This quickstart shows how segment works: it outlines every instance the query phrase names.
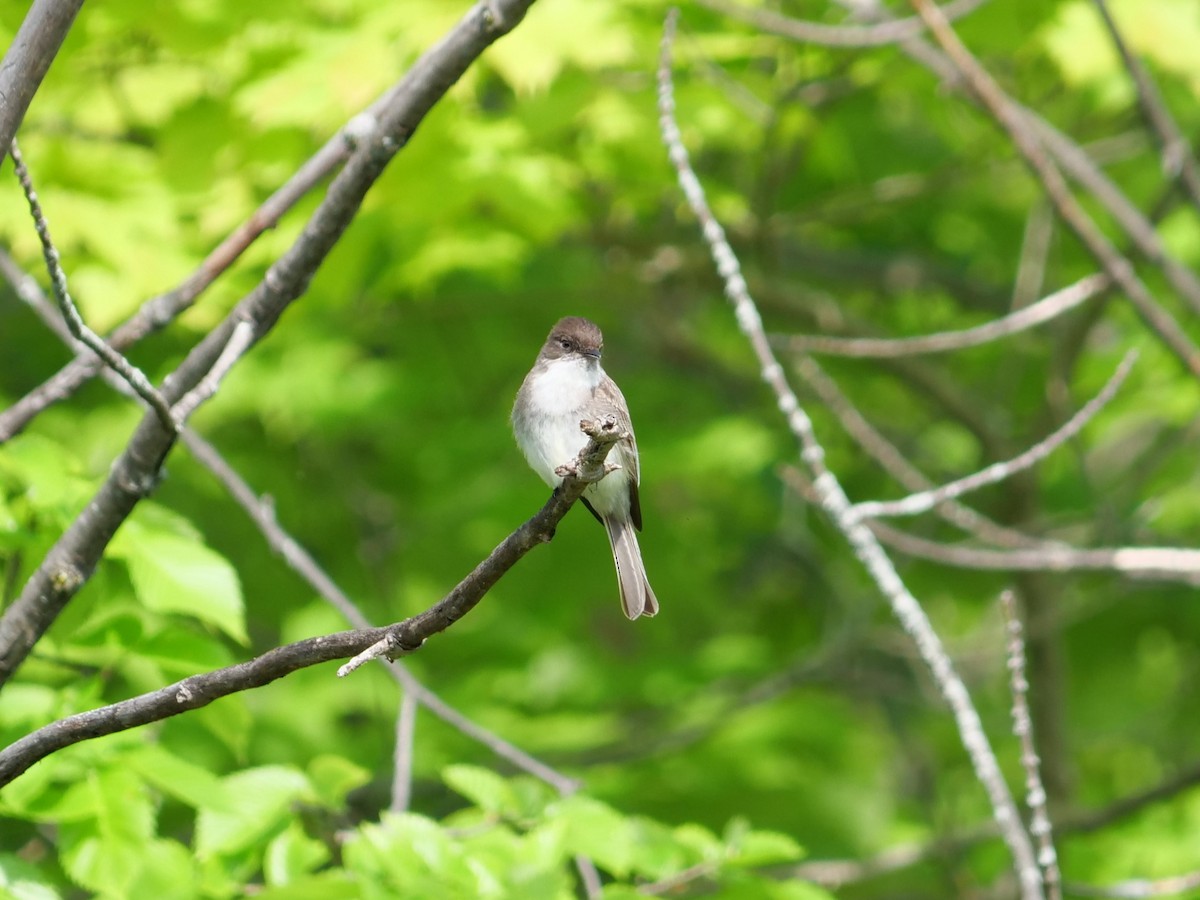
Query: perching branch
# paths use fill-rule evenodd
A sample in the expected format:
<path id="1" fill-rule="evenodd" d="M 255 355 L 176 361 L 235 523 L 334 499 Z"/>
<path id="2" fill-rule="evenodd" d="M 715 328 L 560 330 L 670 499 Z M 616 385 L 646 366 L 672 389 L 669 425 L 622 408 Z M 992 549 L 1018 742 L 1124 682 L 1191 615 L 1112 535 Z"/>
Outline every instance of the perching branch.
<path id="1" fill-rule="evenodd" d="M 288 306 L 303 293 L 314 274 L 350 224 L 366 194 L 392 158 L 407 142 L 425 115 L 484 49 L 516 25 L 534 0 L 489 0 L 477 3 L 440 43 L 420 58 L 386 104 L 368 137 L 363 139 L 294 244 L 273 264 L 260 284 L 238 304 L 226 319 L 203 339 L 164 382 L 163 396 L 173 405 L 204 378 L 227 347 L 238 323 L 249 322 L 257 340 L 268 332 Z M 143 497 L 148 495 L 177 436 L 151 415 L 143 420 L 97 494 L 52 549 L 0 621 L 0 686 L 15 672 L 39 638 L 90 576 L 115 532 Z"/>
<path id="2" fill-rule="evenodd" d="M 221 697 L 258 687 L 305 667 L 351 657 L 362 662 L 382 656 L 407 654 L 421 647 L 427 639 L 449 628 L 476 606 L 507 571 L 535 546 L 551 541 L 558 524 L 592 481 L 568 475 L 540 510 L 505 539 L 447 595 L 427 611 L 389 626 L 352 630 L 303 640 L 275 648 L 249 661 L 189 677 L 164 688 L 48 724 L 0 751 L 0 788 L 50 754 L 81 741 L 119 732 L 208 705 Z M 621 434 L 612 416 L 606 422 L 588 423 L 590 440 L 578 457 L 581 471 L 604 472 L 603 461 Z M 338 674 L 347 674 L 347 665 Z"/>
<path id="3" fill-rule="evenodd" d="M 55 299 L 73 337 L 89 348 L 111 369 L 123 378 L 130 386 L 158 415 L 161 423 L 167 430 L 176 430 L 178 426 L 166 401 L 151 383 L 145 374 L 109 345 L 86 325 L 71 297 L 58 251 L 52 240 L 47 221 L 15 137 L 9 145 L 15 171 L 27 201 L 41 245 Z"/>
<path id="4" fill-rule="evenodd" d="M 665 23 L 658 82 L 661 132 L 683 191 L 699 222 L 739 324 L 755 353 L 764 379 L 774 391 L 778 404 L 801 448 L 801 460 L 813 475 L 813 484 L 825 512 L 846 538 L 911 637 L 953 713 L 961 739 L 989 799 L 995 817 L 1016 864 L 1016 870 L 1025 900 L 1042 897 L 1041 875 L 1031 843 L 970 696 L 922 607 L 903 583 L 887 555 L 871 531 L 850 512 L 851 505 L 845 491 L 824 462 L 824 450 L 817 439 L 810 420 L 787 381 L 783 369 L 775 357 L 735 255 L 708 204 L 704 190 L 692 168 L 676 120 L 670 57 L 679 13 L 672 8 Z"/>
<path id="5" fill-rule="evenodd" d="M 191 455 L 206 467 L 261 531 L 269 546 L 324 599 L 337 609 L 352 626 L 361 630 L 370 628 L 369 622 L 359 609 L 301 545 L 278 524 L 272 505 L 258 496 L 211 445 L 192 430 L 186 428 L 181 436 Z M 563 795 L 573 794 L 580 786 L 580 782 L 556 770 L 466 717 L 421 682 L 401 662 L 386 668 L 396 681 L 405 697 L 410 697 L 435 716 L 507 761 L 517 769 L 542 780 Z"/>
<path id="6" fill-rule="evenodd" d="M 29 106 L 82 5 L 84 0 L 34 0 L 0 65 L 0 148 L 7 149 L 15 136 Z"/>
<path id="7" fill-rule="evenodd" d="M 599 481 L 615 468 L 605 462 L 612 445 L 628 435 L 619 429 L 615 417 L 609 416 L 603 421 L 581 422 L 580 427 L 590 439 L 575 461 L 559 468 L 558 473 L 565 478 L 547 505 L 548 510 L 558 501 L 562 511 L 554 510 L 552 520 L 540 521 L 535 517 L 501 544 L 441 603 L 419 616 L 388 628 L 383 636 L 340 668 L 337 675 L 344 677 L 371 660 L 383 657 L 390 659 L 420 648 L 423 630 L 432 626 L 431 634 L 441 631 L 470 610 L 505 572 L 536 543 L 549 540 L 557 523 L 570 505 L 578 499 L 589 484 Z M 435 625 L 427 626 L 426 618 Z"/>

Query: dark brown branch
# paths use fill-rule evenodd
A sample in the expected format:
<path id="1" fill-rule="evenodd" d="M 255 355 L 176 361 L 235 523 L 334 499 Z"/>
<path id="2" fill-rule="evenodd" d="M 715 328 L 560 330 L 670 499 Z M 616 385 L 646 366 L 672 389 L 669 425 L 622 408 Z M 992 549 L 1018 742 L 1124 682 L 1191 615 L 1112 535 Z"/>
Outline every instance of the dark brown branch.
<path id="1" fill-rule="evenodd" d="M 417 61 L 389 102 L 369 136 L 361 142 L 294 244 L 268 271 L 262 282 L 192 350 L 182 364 L 164 381 L 162 393 L 172 405 L 199 383 L 224 351 L 238 323 L 249 322 L 258 340 L 272 327 L 286 308 L 304 292 L 311 278 L 348 227 L 364 197 L 394 155 L 406 144 L 423 118 L 485 48 L 516 25 L 534 0 L 494 0 L 478 3 L 443 40 Z M 0 621 L 0 685 L 15 672 L 37 641 L 90 576 L 116 530 L 153 486 L 177 435 L 165 429 L 153 414 L 145 417 L 97 494 L 48 554 Z"/>
<path id="2" fill-rule="evenodd" d="M 443 601 L 426 612 L 403 623 L 389 627 L 376 643 L 364 650 L 339 669 L 339 676 L 346 676 L 367 662 L 382 657 L 392 658 L 420 648 L 424 632 L 434 633 L 443 630 L 469 611 L 514 563 L 538 542 L 547 541 L 553 536 L 554 528 L 570 506 L 580 497 L 588 484 L 600 480 L 615 467 L 604 462 L 612 445 L 626 435 L 618 429 L 615 417 L 609 415 L 604 422 L 581 422 L 581 427 L 590 439 L 575 461 L 558 470 L 564 480 L 540 515 L 548 515 L 547 520 L 532 519 L 514 533 L 499 546 Z"/>
<path id="3" fill-rule="evenodd" d="M 69 30 L 84 0 L 34 0 L 0 66 L 0 147 L 6 152 L 19 127 L 32 100 Z"/>
<path id="4" fill-rule="evenodd" d="M 604 473 L 603 460 L 620 434 L 612 418 L 597 430 L 579 456 L 580 468 L 589 478 L 568 476 L 537 513 L 508 536 L 445 597 L 429 610 L 390 626 L 346 631 L 296 642 L 273 649 L 252 660 L 189 677 L 164 688 L 48 724 L 0 751 L 0 786 L 4 786 L 50 754 L 81 741 L 108 735 L 203 707 L 221 697 L 263 686 L 302 668 L 357 655 L 382 644 L 387 647 L 375 656 L 405 654 L 420 648 L 427 639 L 450 627 L 475 607 L 507 571 L 531 549 L 552 539 L 558 524 L 598 473 Z"/>
<path id="5" fill-rule="evenodd" d="M 371 627 L 365 616 L 316 561 L 277 521 L 270 504 L 260 499 L 251 488 L 211 445 L 192 430 L 186 428 L 181 436 L 190 453 L 207 468 L 252 519 L 274 551 L 321 596 L 338 610 L 354 628 L 365 629 Z M 452 707 L 420 681 L 402 663 L 387 668 L 406 696 L 413 698 L 432 714 L 510 763 L 517 769 L 542 780 L 564 795 L 575 793 L 581 782 L 558 771 L 470 719 Z"/>
<path id="6" fill-rule="evenodd" d="M 315 560 L 277 521 L 270 503 L 259 498 L 251 488 L 211 445 L 190 428 L 184 428 L 180 438 L 195 458 L 205 466 L 251 518 L 273 550 L 321 596 L 338 609 L 354 628 L 371 628 L 370 623 L 353 602 L 320 567 Z M 510 763 L 517 769 L 542 780 L 564 795 L 572 794 L 581 786 L 579 781 L 562 773 L 463 715 L 422 683 L 401 663 L 387 668 L 399 685 L 404 697 L 422 705 L 432 714 Z M 35 311 L 51 331 L 70 347 L 79 346 L 37 283 L 0 250 L 0 271 L 25 303 Z M 0 596 L 5 606 L 15 593 L 18 565 L 8 567 L 7 581 Z M 110 371 L 102 374 L 111 387 L 123 394 L 132 395 L 129 386 Z"/>

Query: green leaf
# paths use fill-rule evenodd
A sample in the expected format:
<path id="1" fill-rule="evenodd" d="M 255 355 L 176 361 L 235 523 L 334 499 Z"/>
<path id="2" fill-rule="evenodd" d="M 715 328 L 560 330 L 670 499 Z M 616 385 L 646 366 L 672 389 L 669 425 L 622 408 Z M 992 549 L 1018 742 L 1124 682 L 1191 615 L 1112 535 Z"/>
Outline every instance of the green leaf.
<path id="1" fill-rule="evenodd" d="M 501 815 L 514 815 L 519 812 L 520 806 L 517 796 L 506 780 L 489 770 L 478 767 L 460 764 L 448 766 L 442 772 L 443 779 L 447 785 L 485 811 Z"/>
<path id="2" fill-rule="evenodd" d="M 574 795 L 551 807 L 550 815 L 566 824 L 564 843 L 569 852 L 589 857 L 599 866 L 620 878 L 628 876 L 635 852 L 633 824 L 609 806 L 597 800 L 580 795 Z"/>
<path id="3" fill-rule="evenodd" d="M 53 886 L 43 880 L 43 876 L 35 866 L 10 853 L 0 853 L 0 896 L 7 900 L 59 900 L 61 895 Z"/>
<path id="4" fill-rule="evenodd" d="M 234 854 L 250 848 L 287 825 L 293 818 L 292 805 L 296 800 L 311 793 L 311 786 L 303 773 L 285 766 L 265 766 L 239 772 L 222 779 L 225 794 L 233 799 L 232 806 L 226 809 L 200 809 L 196 825 L 196 853 L 202 858 Z"/>
<path id="5" fill-rule="evenodd" d="M 768 831 L 750 831 L 741 835 L 733 847 L 729 862 L 746 867 L 757 867 L 795 861 L 804 856 L 803 848 L 790 836 L 778 832 Z"/>
<path id="6" fill-rule="evenodd" d="M 150 609 L 160 612 L 185 614 L 214 625 L 239 642 L 247 643 L 243 597 L 236 572 L 226 559 L 194 538 L 144 524 L 139 519 L 130 519 L 110 544 L 110 555 L 123 560 L 127 565 L 138 599 Z"/>
<path id="7" fill-rule="evenodd" d="M 332 809 L 339 809 L 345 806 L 347 794 L 370 781 L 372 774 L 369 770 L 350 761 L 344 757 L 331 754 L 322 754 L 311 761 L 308 767 L 309 778 L 319 800 L 326 806 Z"/>
<path id="8" fill-rule="evenodd" d="M 144 846 L 141 858 L 141 868 L 137 878 L 130 885 L 128 897 L 152 897 L 156 900 L 190 900 L 200 895 L 200 881 L 195 859 L 189 849 L 176 841 L 167 839 L 155 839 Z"/>
<path id="9" fill-rule="evenodd" d="M 167 794 L 196 809 L 231 812 L 236 808 L 234 797 L 230 794 L 227 782 L 207 770 L 176 755 L 158 744 L 151 744 L 133 751 L 123 757 L 123 762 L 132 770 Z"/>
<path id="10" fill-rule="evenodd" d="M 286 830 L 273 839 L 268 846 L 264 861 L 264 873 L 268 884 L 278 886 L 290 884 L 301 880 L 330 859 L 329 849 L 322 843 L 308 836 L 298 821 L 293 821 Z"/>
<path id="11" fill-rule="evenodd" d="M 366 896 L 357 880 L 344 870 L 334 870 L 299 879 L 284 885 L 272 886 L 255 893 L 256 900 L 357 900 Z"/>
<path id="12" fill-rule="evenodd" d="M 141 871 L 145 845 L 153 837 L 155 824 L 154 810 L 144 784 L 131 771 L 114 768 L 94 773 L 84 783 L 94 802 L 95 818 L 63 826 L 63 865 L 72 879 L 89 889 L 114 896 L 127 896 L 131 885 Z"/>

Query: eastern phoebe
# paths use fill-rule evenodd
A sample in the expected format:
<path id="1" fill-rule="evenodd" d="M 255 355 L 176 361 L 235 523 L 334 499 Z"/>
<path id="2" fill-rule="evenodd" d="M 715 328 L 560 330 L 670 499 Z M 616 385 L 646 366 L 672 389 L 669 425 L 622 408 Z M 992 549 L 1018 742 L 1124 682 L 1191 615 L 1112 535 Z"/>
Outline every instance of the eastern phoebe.
<path id="1" fill-rule="evenodd" d="M 530 466 L 548 484 L 556 488 L 562 481 L 555 468 L 574 460 L 589 439 L 580 431 L 580 421 L 614 416 L 627 437 L 617 442 L 608 458 L 621 467 L 586 488 L 581 500 L 607 530 L 616 568 L 621 599 L 628 619 L 658 614 L 658 602 L 649 584 L 634 529 L 641 530 L 642 524 L 638 492 L 639 462 L 628 409 L 621 391 L 600 365 L 603 340 L 599 327 L 582 317 L 565 317 L 554 326 L 516 396 L 511 418 L 515 437 Z"/>

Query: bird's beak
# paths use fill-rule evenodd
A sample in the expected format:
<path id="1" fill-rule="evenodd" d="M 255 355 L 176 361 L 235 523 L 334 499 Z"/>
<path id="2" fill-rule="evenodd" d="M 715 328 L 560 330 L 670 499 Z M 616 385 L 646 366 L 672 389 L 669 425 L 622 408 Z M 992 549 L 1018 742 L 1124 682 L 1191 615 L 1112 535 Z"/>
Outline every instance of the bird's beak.
<path id="1" fill-rule="evenodd" d="M 592 358 L 598 360 L 601 358 L 601 351 L 597 350 L 586 350 L 582 353 L 587 357 Z"/>

